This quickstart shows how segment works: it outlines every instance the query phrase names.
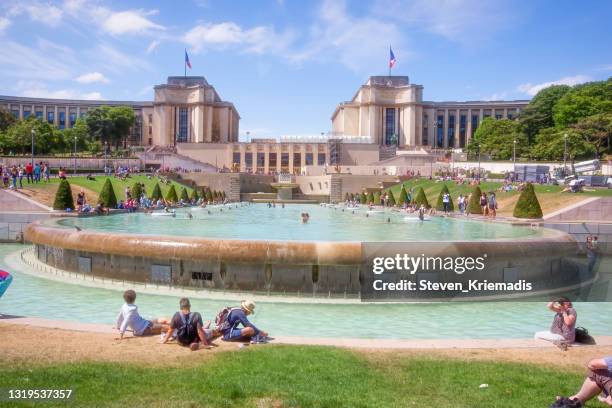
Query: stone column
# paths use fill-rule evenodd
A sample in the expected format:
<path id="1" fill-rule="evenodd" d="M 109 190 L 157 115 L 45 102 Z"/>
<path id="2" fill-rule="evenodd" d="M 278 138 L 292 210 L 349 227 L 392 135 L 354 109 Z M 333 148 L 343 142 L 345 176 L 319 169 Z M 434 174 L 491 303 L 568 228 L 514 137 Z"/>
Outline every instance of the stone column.
<path id="1" fill-rule="evenodd" d="M 305 143 L 300 145 L 301 155 L 301 161 L 300 166 L 303 168 L 306 164 L 306 153 L 307 151 Z"/>
<path id="2" fill-rule="evenodd" d="M 206 106 L 205 111 L 205 115 L 204 127 L 205 125 L 204 140 L 207 142 L 211 142 L 212 140 L 213 110 L 212 106 Z"/>
<path id="3" fill-rule="evenodd" d="M 279 175 L 281 173 L 281 169 L 282 167 L 281 163 L 282 153 L 282 148 L 280 143 L 276 143 L 275 145 L 276 155 L 276 171 Z"/>
<path id="4" fill-rule="evenodd" d="M 445 109 L 444 112 L 443 134 L 443 146 L 444 148 L 448 148 L 448 142 L 449 144 L 448 135 L 448 117 L 449 119 L 448 109 Z"/>
<path id="5" fill-rule="evenodd" d="M 54 106 L 54 124 L 57 128 L 59 124 L 59 118 L 58 109 L 58 105 Z"/>
<path id="6" fill-rule="evenodd" d="M 23 119 L 23 105 L 21 104 L 19 104 L 19 119 Z"/>
<path id="7" fill-rule="evenodd" d="M 503 113 L 503 118 L 506 119 L 507 119 L 508 115 L 508 108 L 506 108 L 508 107 L 504 108 Z"/>
<path id="8" fill-rule="evenodd" d="M 264 173 L 267 174 L 268 174 L 270 170 L 269 167 L 269 158 L 270 146 L 267 142 L 265 145 L 264 143 Z"/>
<path id="9" fill-rule="evenodd" d="M 470 140 L 471 140 L 472 134 L 472 120 L 471 115 L 472 117 L 471 109 L 468 109 L 467 113 L 466 122 L 466 146 L 468 145 Z"/>
<path id="10" fill-rule="evenodd" d="M 461 113 L 460 109 L 457 109 L 455 115 L 455 129 L 454 146 L 455 148 L 460 146 L 460 138 L 461 118 Z"/>
<path id="11" fill-rule="evenodd" d="M 288 164 L 289 168 L 289 173 L 293 175 L 294 163 L 293 157 L 294 153 L 294 144 L 289 142 L 288 147 L 289 160 Z"/>
<path id="12" fill-rule="evenodd" d="M 246 147 L 244 144 L 240 144 L 239 146 L 240 158 L 240 164 L 239 171 L 241 172 L 245 172 L 246 166 L 246 162 L 245 164 L 246 158 Z"/>
<path id="13" fill-rule="evenodd" d="M 480 108 L 479 117 L 479 125 L 478 123 L 479 127 L 482 122 L 484 118 L 484 108 Z"/>

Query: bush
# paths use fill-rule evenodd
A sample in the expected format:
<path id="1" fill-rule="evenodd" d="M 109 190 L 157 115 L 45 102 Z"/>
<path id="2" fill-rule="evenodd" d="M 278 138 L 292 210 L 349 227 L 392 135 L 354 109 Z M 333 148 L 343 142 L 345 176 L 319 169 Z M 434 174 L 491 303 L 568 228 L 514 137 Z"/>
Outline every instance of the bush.
<path id="1" fill-rule="evenodd" d="M 185 187 L 184 186 L 181 190 L 180 198 L 184 201 L 182 202 L 188 202 L 189 200 L 189 196 Z"/>
<path id="2" fill-rule="evenodd" d="M 143 185 L 139 182 L 136 182 L 133 186 L 131 190 L 132 196 L 135 200 L 140 200 L 140 198 L 145 192 Z"/>
<path id="3" fill-rule="evenodd" d="M 387 191 L 388 195 L 387 204 L 385 205 L 391 206 L 395 206 L 396 204 L 395 198 L 393 192 L 390 190 Z"/>
<path id="4" fill-rule="evenodd" d="M 399 195 L 398 200 L 398 205 L 403 206 L 404 204 L 408 204 L 409 202 L 406 190 L 404 185 L 402 184 Z"/>
<path id="5" fill-rule="evenodd" d="M 452 198 L 450 195 L 450 192 L 446 184 L 444 184 L 440 193 L 437 200 L 436 209 L 440 211 L 444 211 L 443 199 L 443 195 L 448 192 L 449 195 L 450 212 L 454 211 L 454 204 Z"/>
<path id="6" fill-rule="evenodd" d="M 367 202 L 367 197 L 365 193 L 366 192 L 362 192 L 360 196 L 360 204 L 366 204 Z"/>
<path id="7" fill-rule="evenodd" d="M 117 199 L 110 179 L 106 177 L 106 180 L 103 186 L 99 196 L 99 202 L 101 202 L 104 207 L 109 208 L 117 208 Z"/>
<path id="8" fill-rule="evenodd" d="M 467 208 L 467 212 L 470 214 L 481 214 L 482 210 L 480 204 L 480 198 L 482 194 L 482 192 L 479 186 L 475 186 L 475 187 L 470 196 Z"/>
<path id="9" fill-rule="evenodd" d="M 172 184 L 166 195 L 166 200 L 170 202 L 174 202 L 174 203 L 178 202 L 178 197 L 174 184 Z"/>
<path id="10" fill-rule="evenodd" d="M 159 183 L 156 183 L 151 194 L 151 197 L 149 197 L 153 200 L 158 200 L 162 198 L 162 194 L 161 189 L 159 185 Z"/>
<path id="11" fill-rule="evenodd" d="M 376 205 L 380 205 L 381 203 L 381 193 L 378 191 L 377 190 L 374 194 L 374 204 Z"/>
<path id="12" fill-rule="evenodd" d="M 413 200 L 413 204 L 419 209 L 422 204 L 426 208 L 430 208 L 430 204 L 429 203 L 422 187 L 419 187 L 417 191 L 416 196 Z"/>
<path id="13" fill-rule="evenodd" d="M 197 188 L 194 187 L 191 193 L 190 199 L 197 202 L 199 199 L 200 198 L 197 191 Z"/>
<path id="14" fill-rule="evenodd" d="M 524 190 L 521 193 L 515 207 L 513 212 L 513 216 L 519 218 L 528 218 L 533 219 L 542 218 L 543 214 L 542 210 L 534 190 L 533 184 L 527 183 Z"/>
<path id="15" fill-rule="evenodd" d="M 74 203 L 71 188 L 69 183 L 66 179 L 62 179 L 60 183 L 58 189 L 56 193 L 54 202 L 53 209 L 58 210 L 74 209 Z"/>
<path id="16" fill-rule="evenodd" d="M 368 192 L 370 193 L 367 196 L 367 203 L 369 204 L 374 202 L 374 196 L 372 192 Z"/>

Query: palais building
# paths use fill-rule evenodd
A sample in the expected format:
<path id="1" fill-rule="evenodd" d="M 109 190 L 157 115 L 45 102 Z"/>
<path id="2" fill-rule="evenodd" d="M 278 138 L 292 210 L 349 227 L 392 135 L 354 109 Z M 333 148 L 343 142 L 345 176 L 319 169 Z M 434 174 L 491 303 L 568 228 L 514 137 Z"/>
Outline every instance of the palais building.
<path id="1" fill-rule="evenodd" d="M 178 153 L 201 162 L 236 171 L 258 173 L 283 173 L 304 174 L 304 169 L 309 167 L 348 166 L 376 166 L 393 163 L 394 157 L 400 157 L 406 163 L 425 165 L 425 152 L 437 149 L 461 149 L 466 147 L 477 128 L 485 117 L 515 119 L 529 100 L 503 101 L 437 102 L 423 101 L 423 85 L 410 84 L 408 76 L 372 76 L 357 91 L 351 100 L 338 104 L 332 115 L 330 133 L 308 137 L 282 137 L 278 139 L 253 139 L 247 142 L 239 142 L 239 114 L 232 103 L 222 100 L 214 88 L 202 77 L 168 77 L 167 83 L 154 86 L 154 100 L 150 102 L 71 100 L 0 96 L 0 106 L 22 120 L 33 115 L 54 125 L 60 129 L 69 128 L 90 109 L 105 105 L 125 105 L 134 108 L 136 119 L 125 144 L 132 146 L 173 146 Z"/>

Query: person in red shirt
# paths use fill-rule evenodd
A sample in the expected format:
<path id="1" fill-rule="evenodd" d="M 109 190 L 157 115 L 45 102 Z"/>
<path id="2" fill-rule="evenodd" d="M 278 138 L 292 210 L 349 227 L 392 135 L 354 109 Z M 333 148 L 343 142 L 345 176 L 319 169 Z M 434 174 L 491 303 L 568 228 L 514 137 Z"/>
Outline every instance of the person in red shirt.
<path id="1" fill-rule="evenodd" d="M 28 163 L 25 168 L 27 181 L 29 183 L 33 183 L 33 167 L 32 163 Z"/>

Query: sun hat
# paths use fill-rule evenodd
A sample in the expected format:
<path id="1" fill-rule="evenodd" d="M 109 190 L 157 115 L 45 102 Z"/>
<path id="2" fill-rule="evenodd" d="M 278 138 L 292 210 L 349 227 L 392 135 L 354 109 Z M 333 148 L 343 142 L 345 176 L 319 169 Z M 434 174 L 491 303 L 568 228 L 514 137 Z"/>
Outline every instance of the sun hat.
<path id="1" fill-rule="evenodd" d="M 249 300 L 243 300 L 240 305 L 242 309 L 249 312 L 250 313 L 254 314 L 255 304 L 253 301 Z"/>

